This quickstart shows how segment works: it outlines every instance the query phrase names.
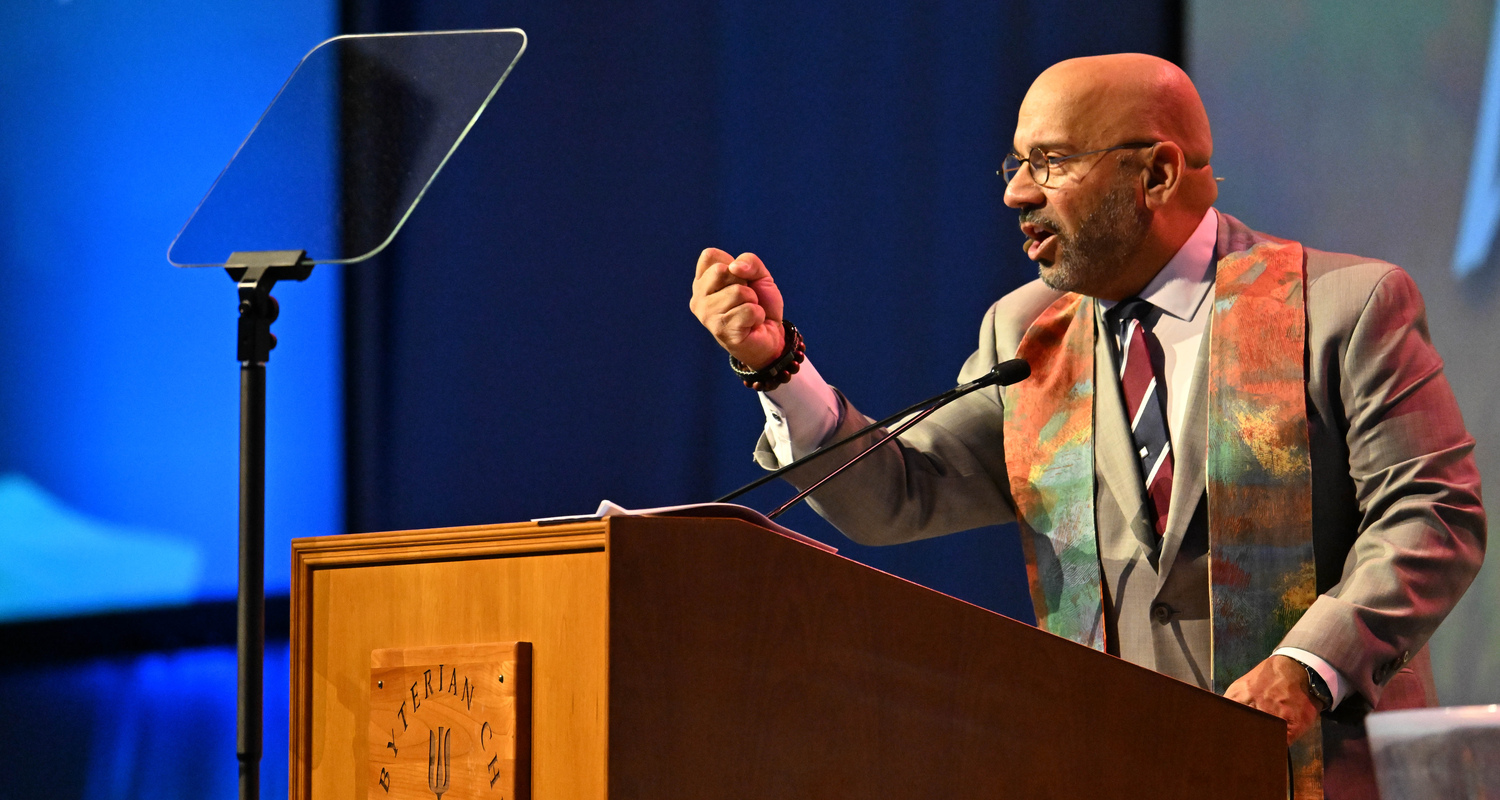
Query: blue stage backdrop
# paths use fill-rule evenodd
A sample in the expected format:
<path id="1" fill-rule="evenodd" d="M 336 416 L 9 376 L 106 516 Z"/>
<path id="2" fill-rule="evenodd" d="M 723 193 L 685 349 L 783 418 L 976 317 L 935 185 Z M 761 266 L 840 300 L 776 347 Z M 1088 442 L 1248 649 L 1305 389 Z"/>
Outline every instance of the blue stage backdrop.
<path id="1" fill-rule="evenodd" d="M 346 2 L 345 18 L 366 31 L 523 27 L 532 36 L 528 52 L 387 257 L 343 273 L 327 269 L 277 291 L 284 310 L 270 372 L 267 577 L 273 591 L 287 586 L 287 539 L 296 535 L 505 521 L 592 509 L 602 497 L 634 506 L 706 500 L 758 474 L 749 459 L 760 410 L 685 308 L 693 261 L 704 246 L 759 252 L 776 272 L 822 373 L 875 414 L 951 386 L 987 304 L 1032 275 L 996 176 L 1023 90 L 1040 69 L 1065 56 L 1121 50 L 1175 53 L 1180 19 L 1173 0 L 1024 2 L 667 2 Z M 234 586 L 236 427 L 233 290 L 222 272 L 172 270 L 162 258 L 168 241 L 300 55 L 330 32 L 337 10 L 329 0 L 197 3 L 180 0 L 15 0 L 0 8 L 7 49 L 0 56 L 0 259 L 9 298 L 0 313 L 0 498 L 0 547 L 31 559 L 0 581 L 18 600 L 0 613 L 20 617 L 227 596 Z M 224 798 L 233 794 L 233 684 L 226 648 L 0 671 L 0 706 L 19 711 L 60 699 L 0 733 L 0 797 Z M 1014 531 L 992 529 L 885 551 L 854 546 L 803 510 L 786 520 L 857 558 L 1026 620 L 1030 615 Z M 285 651 L 274 648 L 269 669 L 265 797 L 285 793 Z M 107 584 L 113 574 L 162 576 L 157 586 Z M 779 487 L 750 499 L 764 509 L 786 494 Z M 347 385 L 347 430 L 340 423 L 340 385 Z"/>
<path id="2" fill-rule="evenodd" d="M 426 29 L 519 26 L 530 34 L 527 53 L 390 251 L 379 263 L 349 270 L 350 528 L 372 530 L 499 522 L 592 510 L 603 497 L 633 508 L 708 500 L 760 474 L 749 457 L 762 417 L 755 396 L 734 380 L 722 353 L 686 309 L 695 258 L 704 246 L 759 253 L 773 271 L 822 374 L 877 416 L 949 387 L 975 343 L 982 311 L 1000 294 L 1034 277 L 996 170 L 1009 147 L 1017 105 L 1035 73 L 1062 57 L 1119 50 L 1173 51 L 1178 21 L 1171 3 L 1060 2 L 1041 8 L 1022 2 L 638 2 L 591 5 L 468 2 L 362 3 L 364 24 Z M 1022 619 L 1032 619 L 1015 531 L 983 530 L 897 548 L 860 548 L 802 509 L 784 520 L 853 557 Z M 747 499 L 769 510 L 789 493 L 779 484 Z"/>
<path id="3" fill-rule="evenodd" d="M 164 258 L 168 245 L 301 55 L 335 30 L 338 12 L 333 0 L 204 3 L 185 0 L 18 0 L 0 5 L 0 175 L 0 268 L 7 294 L 0 310 L 0 531 L 0 620 L 233 597 L 237 560 L 238 367 L 234 357 L 237 295 L 224 271 L 173 269 Z M 287 591 L 290 537 L 342 532 L 342 421 L 339 282 L 335 270 L 280 290 L 283 312 L 269 378 L 267 578 L 271 591 Z M 295 191 L 264 202 L 306 204 Z"/>
<path id="4" fill-rule="evenodd" d="M 0 728 L 0 800 L 235 800 L 238 786 L 235 719 L 236 655 L 233 648 L 202 648 L 135 656 L 38 665 L 0 672 L 0 703 L 10 724 Z M 266 721 L 262 773 L 262 798 L 281 800 L 288 796 L 288 703 L 289 647 L 284 641 L 267 647 Z"/>
<path id="5" fill-rule="evenodd" d="M 0 270 L 6 293 L 0 312 L 0 622 L 232 597 L 235 592 L 238 368 L 234 355 L 236 300 L 232 283 L 221 270 L 174 270 L 164 258 L 168 244 L 303 52 L 336 30 L 334 0 L 145 0 L 9 0 L 0 14 Z M 0 800 L 35 797 L 179 800 L 235 797 L 233 647 L 0 669 Z M 340 281 L 333 271 L 279 291 L 285 313 L 276 328 L 284 343 L 272 359 L 269 395 L 267 579 L 272 591 L 287 591 L 290 537 L 343 531 Z M 267 667 L 265 797 L 286 796 L 287 666 L 286 645 L 272 645 Z M 299 202 L 295 193 L 266 202 Z M 11 652 L 4 661 L 37 657 Z"/>

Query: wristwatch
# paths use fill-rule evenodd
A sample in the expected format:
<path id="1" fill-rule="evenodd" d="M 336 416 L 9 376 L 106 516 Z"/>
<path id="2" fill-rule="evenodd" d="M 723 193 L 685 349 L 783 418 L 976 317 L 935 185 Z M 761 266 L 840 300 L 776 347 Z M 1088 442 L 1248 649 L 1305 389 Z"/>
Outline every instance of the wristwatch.
<path id="1" fill-rule="evenodd" d="M 1306 689 L 1309 698 L 1318 706 L 1320 712 L 1329 710 L 1333 704 L 1333 696 L 1326 682 L 1319 672 L 1311 666 L 1296 659 L 1292 659 L 1305 669 L 1308 678 Z"/>

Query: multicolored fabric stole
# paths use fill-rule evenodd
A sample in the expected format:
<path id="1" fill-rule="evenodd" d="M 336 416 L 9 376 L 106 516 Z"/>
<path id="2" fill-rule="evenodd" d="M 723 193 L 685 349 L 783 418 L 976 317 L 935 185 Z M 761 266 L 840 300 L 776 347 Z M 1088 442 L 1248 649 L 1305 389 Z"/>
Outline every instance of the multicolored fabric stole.
<path id="1" fill-rule="evenodd" d="M 1048 631 L 1100 650 L 1106 649 L 1102 613 L 1102 576 L 1095 533 L 1093 423 L 1095 318 L 1093 300 L 1070 293 L 1044 312 L 1024 335 L 1016 355 L 1034 365 L 1047 364 L 1047 368 L 1034 371 L 1032 377 L 1010 387 L 1005 400 L 1005 452 L 1012 493 L 1017 505 L 1030 586 L 1039 626 Z"/>
<path id="2" fill-rule="evenodd" d="M 1306 322 L 1303 251 L 1300 244 L 1272 239 L 1219 260 L 1212 320 L 1209 372 L 1207 474 L 1214 689 L 1219 693 L 1267 657 L 1317 596 L 1312 535 L 1312 491 L 1304 364 Z M 1292 745 L 1295 798 L 1322 798 L 1322 742 L 1319 724 Z"/>
<path id="3" fill-rule="evenodd" d="M 1211 322 L 1207 468 L 1213 641 L 1213 687 L 1219 693 L 1267 657 L 1316 598 L 1311 522 L 1311 471 L 1305 400 L 1305 289 L 1303 252 L 1300 244 L 1267 238 L 1219 260 Z M 1093 444 L 1095 308 L 1094 300 L 1068 293 L 1037 318 L 1022 339 L 1016 355 L 1033 364 L 1033 377 L 1007 389 L 1005 400 L 1006 461 L 1021 528 L 1033 600 L 1040 628 L 1097 649 L 1104 649 L 1102 575 L 1096 535 Z M 1318 724 L 1291 747 L 1296 800 L 1322 798 L 1322 738 Z"/>

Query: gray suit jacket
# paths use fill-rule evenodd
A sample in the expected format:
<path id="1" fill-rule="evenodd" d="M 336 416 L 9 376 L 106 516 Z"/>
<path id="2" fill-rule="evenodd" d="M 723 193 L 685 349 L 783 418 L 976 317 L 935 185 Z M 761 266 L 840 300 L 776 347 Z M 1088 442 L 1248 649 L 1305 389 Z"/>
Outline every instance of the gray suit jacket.
<path id="1" fill-rule="evenodd" d="M 1359 718 L 1370 706 L 1399 707 L 1435 704 L 1423 645 L 1474 577 L 1481 561 L 1486 529 L 1472 444 L 1427 332 L 1422 300 L 1409 275 L 1388 263 L 1307 249 L 1307 406 L 1313 473 L 1313 521 L 1319 597 L 1282 642 L 1323 656 L 1357 691 L 1325 725 L 1330 796 L 1365 796 L 1365 791 L 1338 792 L 1340 770 L 1351 769 L 1369 783 Z M 1107 637 L 1112 654 L 1208 689 L 1211 676 L 1206 507 L 1207 358 L 1211 329 L 1198 358 L 1184 430 L 1179 432 L 1171 512 L 1159 552 L 1149 524 L 1118 383 L 1111 372 L 1096 378 L 1095 413 L 1096 525 L 1105 583 Z M 1003 392 L 987 389 L 948 406 L 814 495 L 813 506 L 851 539 L 870 545 L 902 542 L 1014 520 L 1003 452 Z M 1009 294 L 991 306 L 982 323 L 978 348 L 960 371 L 959 381 L 971 380 L 1012 355 L 1031 322 L 1061 295 L 1036 281 Z M 1221 213 L 1216 256 L 1247 249 L 1259 235 Z M 842 397 L 842 420 L 830 441 L 870 422 Z M 1114 364 L 1113 343 L 1100 318 L 1096 366 Z M 792 481 L 806 487 L 833 466 L 812 465 Z M 763 464 L 773 460 L 763 440 L 756 456 Z"/>

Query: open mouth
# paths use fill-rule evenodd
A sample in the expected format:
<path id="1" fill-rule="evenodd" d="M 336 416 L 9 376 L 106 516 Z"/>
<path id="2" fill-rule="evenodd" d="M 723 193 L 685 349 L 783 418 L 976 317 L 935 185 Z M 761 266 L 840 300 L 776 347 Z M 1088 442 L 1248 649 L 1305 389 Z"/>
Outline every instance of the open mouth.
<path id="1" fill-rule="evenodd" d="M 1021 231 L 1026 237 L 1022 244 L 1024 250 L 1030 259 L 1034 261 L 1048 257 L 1057 240 L 1056 232 L 1046 226 L 1033 221 L 1027 221 L 1020 224 Z"/>

